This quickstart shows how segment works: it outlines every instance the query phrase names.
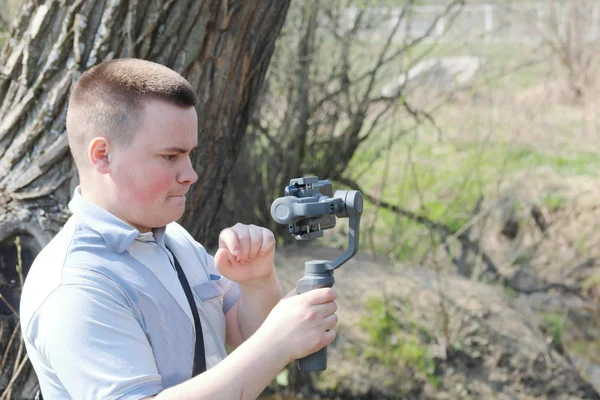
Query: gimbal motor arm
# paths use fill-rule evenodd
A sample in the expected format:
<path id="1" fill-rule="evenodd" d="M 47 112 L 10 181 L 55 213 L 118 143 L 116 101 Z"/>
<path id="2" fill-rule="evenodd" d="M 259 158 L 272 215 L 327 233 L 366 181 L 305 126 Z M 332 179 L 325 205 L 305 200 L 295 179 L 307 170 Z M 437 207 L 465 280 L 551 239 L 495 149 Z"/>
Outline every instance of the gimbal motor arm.
<path id="1" fill-rule="evenodd" d="M 359 191 L 353 190 L 349 191 L 345 190 L 337 190 L 333 198 L 329 198 L 325 196 L 320 196 L 320 198 L 312 197 L 298 198 L 294 196 L 287 196 L 276 199 L 272 204 L 271 209 L 271 214 L 273 218 L 277 223 L 287 225 L 306 219 L 314 218 L 318 218 L 324 215 L 332 214 L 339 218 L 349 218 L 348 248 L 340 257 L 329 263 L 326 270 L 334 270 L 338 268 L 351 258 L 357 253 L 359 246 L 359 231 L 360 219 L 363 208 L 363 200 L 362 195 Z"/>

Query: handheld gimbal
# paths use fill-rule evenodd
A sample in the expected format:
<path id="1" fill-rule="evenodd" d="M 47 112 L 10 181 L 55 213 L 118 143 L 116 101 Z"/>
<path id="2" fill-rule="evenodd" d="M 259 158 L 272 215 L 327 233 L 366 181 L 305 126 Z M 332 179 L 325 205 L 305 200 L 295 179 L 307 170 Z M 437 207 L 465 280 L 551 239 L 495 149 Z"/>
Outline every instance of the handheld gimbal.
<path id="1" fill-rule="evenodd" d="M 271 206 L 271 216 L 277 223 L 289 225 L 289 232 L 298 240 L 309 240 L 323 236 L 323 230 L 333 228 L 336 223 L 336 218 L 349 218 L 348 249 L 339 257 L 333 261 L 321 260 L 312 260 L 305 263 L 304 276 L 298 281 L 296 289 L 298 294 L 322 287 L 332 287 L 334 283 L 333 271 L 342 265 L 357 253 L 359 245 L 359 227 L 360 219 L 363 209 L 363 199 L 360 191 L 352 190 L 338 190 L 333 195 L 332 184 L 327 180 L 320 180 L 315 176 L 291 179 L 290 185 L 285 188 L 285 196 L 275 200 Z M 327 347 L 299 360 L 298 366 L 301 370 L 320 371 L 327 369 Z"/>

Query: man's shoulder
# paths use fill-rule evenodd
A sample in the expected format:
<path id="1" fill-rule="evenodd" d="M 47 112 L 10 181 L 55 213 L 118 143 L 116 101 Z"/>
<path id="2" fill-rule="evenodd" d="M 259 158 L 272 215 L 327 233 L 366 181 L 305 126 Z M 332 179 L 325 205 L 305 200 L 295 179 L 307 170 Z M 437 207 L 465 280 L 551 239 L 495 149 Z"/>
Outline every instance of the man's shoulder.
<path id="1" fill-rule="evenodd" d="M 35 258 L 28 274 L 28 278 L 43 276 L 47 283 L 48 278 L 53 281 L 61 277 L 64 267 L 72 263 L 79 253 L 83 253 L 88 257 L 91 255 L 97 255 L 104 258 L 105 254 L 111 250 L 100 235 L 79 221 L 75 216 L 71 216 L 64 226 L 56 235 L 40 252 Z"/>
<path id="2" fill-rule="evenodd" d="M 79 222 L 75 216 L 71 216 L 64 226 L 55 236 L 40 252 L 34 260 L 27 274 L 21 295 L 20 306 L 20 315 L 24 328 L 28 322 L 51 294 L 67 281 L 68 284 L 76 281 L 69 272 L 69 266 L 80 265 L 79 260 L 90 259 L 90 255 L 102 256 L 103 248 L 101 238 Z M 107 279 L 101 279 L 104 283 Z"/>
<path id="3" fill-rule="evenodd" d="M 39 253 L 34 260 L 26 276 L 20 299 L 20 314 L 22 325 L 25 332 L 29 321 L 43 303 L 62 283 L 62 270 L 67 256 L 68 250 L 76 229 L 77 222 L 75 218 L 71 217 L 63 227 L 54 237 Z"/>
<path id="4" fill-rule="evenodd" d="M 60 278 L 60 272 L 65 262 L 66 258 L 77 228 L 77 222 L 75 218 L 71 217 L 62 228 L 52 239 L 47 245 L 43 247 L 34 260 L 28 272 L 25 283 L 24 292 L 28 290 L 29 283 L 35 280 L 39 280 L 44 282 L 44 286 L 58 286 Z"/>

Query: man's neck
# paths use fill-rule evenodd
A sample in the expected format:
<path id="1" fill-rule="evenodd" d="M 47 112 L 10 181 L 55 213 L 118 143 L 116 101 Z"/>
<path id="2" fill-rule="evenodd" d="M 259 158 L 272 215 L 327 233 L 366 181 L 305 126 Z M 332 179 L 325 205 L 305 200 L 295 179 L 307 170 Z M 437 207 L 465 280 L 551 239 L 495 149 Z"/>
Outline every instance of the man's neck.
<path id="1" fill-rule="evenodd" d="M 134 228 L 142 233 L 150 232 L 152 229 L 148 227 L 142 227 L 132 223 L 126 218 L 113 206 L 113 202 L 108 201 L 104 195 L 108 192 L 103 190 L 103 194 L 97 193 L 93 188 L 87 187 L 82 184 L 80 186 L 80 194 L 87 200 L 100 207 Z M 109 196 L 111 191 L 108 191 Z"/>

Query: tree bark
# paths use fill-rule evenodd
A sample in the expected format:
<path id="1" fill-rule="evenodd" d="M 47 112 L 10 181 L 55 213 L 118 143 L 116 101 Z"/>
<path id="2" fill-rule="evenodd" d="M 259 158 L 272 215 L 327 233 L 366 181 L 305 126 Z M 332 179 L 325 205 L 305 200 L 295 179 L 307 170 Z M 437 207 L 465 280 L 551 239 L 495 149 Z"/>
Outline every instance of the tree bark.
<path id="1" fill-rule="evenodd" d="M 237 156 L 249 115 L 255 104 L 255 96 L 263 82 L 266 69 L 274 48 L 274 42 L 284 20 L 289 1 L 236 2 L 210 0 L 166 0 L 162 1 L 80 0 L 73 2 L 31 0 L 24 5 L 0 57 L 0 238 L 0 242 L 21 230 L 29 233 L 43 245 L 59 230 L 68 214 L 66 204 L 76 180 L 65 134 L 65 121 L 68 93 L 72 84 L 84 70 L 104 60 L 125 57 L 144 58 L 167 65 L 189 79 L 199 96 L 199 148 L 194 161 L 200 179 L 190 192 L 188 208 L 181 221 L 198 240 L 211 242 L 217 234 L 213 228 L 214 216 L 219 206 L 228 174 Z"/>
<path id="2" fill-rule="evenodd" d="M 114 58 L 133 57 L 154 61 L 170 67 L 187 78 L 198 93 L 199 144 L 193 163 L 200 178 L 189 193 L 187 209 L 180 222 L 200 241 L 210 246 L 217 241 L 215 217 L 221 203 L 228 175 L 238 155 L 249 117 L 253 109 L 289 5 L 289 0 L 236 1 L 220 0 L 76 0 L 72 1 L 28 0 L 22 7 L 0 55 L 0 243 L 10 243 L 14 237 L 21 235 L 33 238 L 34 247 L 41 248 L 49 242 L 70 215 L 67 205 L 78 179 L 69 153 L 65 124 L 69 89 L 83 71 L 100 62 Z M 0 335 L 0 349 L 5 346 Z"/>

